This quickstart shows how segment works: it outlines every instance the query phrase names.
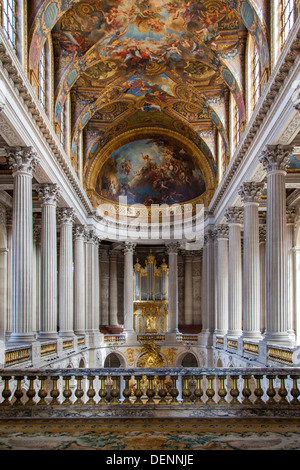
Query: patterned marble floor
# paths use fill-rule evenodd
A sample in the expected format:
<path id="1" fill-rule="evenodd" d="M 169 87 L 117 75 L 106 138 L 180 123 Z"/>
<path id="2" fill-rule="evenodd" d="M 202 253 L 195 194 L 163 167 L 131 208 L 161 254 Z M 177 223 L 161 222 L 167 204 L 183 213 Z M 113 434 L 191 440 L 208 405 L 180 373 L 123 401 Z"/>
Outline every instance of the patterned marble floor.
<path id="1" fill-rule="evenodd" d="M 133 419 L 78 419 L 0 420 L 0 450 L 106 450 L 110 451 L 133 450 L 157 450 L 161 451 L 170 450 L 176 451 L 185 450 L 300 450 L 300 420 L 291 418 L 271 419 L 199 419 L 190 418 L 184 419 Z"/>

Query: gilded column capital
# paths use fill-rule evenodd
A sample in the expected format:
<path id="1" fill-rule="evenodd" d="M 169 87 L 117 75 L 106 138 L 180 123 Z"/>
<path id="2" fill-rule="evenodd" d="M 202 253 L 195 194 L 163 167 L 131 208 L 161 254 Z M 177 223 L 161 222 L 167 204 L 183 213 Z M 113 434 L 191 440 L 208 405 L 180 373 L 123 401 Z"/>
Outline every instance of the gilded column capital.
<path id="1" fill-rule="evenodd" d="M 286 171 L 289 165 L 290 161 L 290 156 L 293 152 L 293 146 L 273 145 L 267 145 L 266 149 L 262 153 L 262 154 L 259 158 L 260 163 L 262 164 L 267 173 L 274 171 Z"/>
<path id="2" fill-rule="evenodd" d="M 59 208 L 58 213 L 58 222 L 61 224 L 73 224 L 74 218 L 74 209 L 72 208 Z"/>
<path id="3" fill-rule="evenodd" d="M 228 208 L 227 208 L 224 215 L 225 215 L 228 224 L 242 224 L 243 222 L 243 209 L 239 207 L 230 207 Z"/>
<path id="4" fill-rule="evenodd" d="M 8 164 L 14 175 L 20 173 L 25 173 L 31 176 L 37 165 L 39 161 L 36 152 L 32 151 L 32 147 L 17 147 L 13 148 L 6 148 L 6 157 Z"/>
<path id="5" fill-rule="evenodd" d="M 228 225 L 224 224 L 220 224 L 216 226 L 215 231 L 215 235 L 217 239 L 228 239 L 229 233 Z"/>
<path id="6" fill-rule="evenodd" d="M 264 187 L 264 183 L 262 182 L 244 182 L 240 187 L 238 193 L 241 197 L 242 200 L 244 204 L 247 203 L 257 203 L 259 202 L 259 198 L 262 194 Z"/>
<path id="7" fill-rule="evenodd" d="M 46 183 L 46 184 L 39 185 L 37 189 L 38 195 L 42 202 L 42 205 L 47 205 L 45 204 L 52 205 L 56 205 L 58 201 L 58 199 L 60 195 L 60 191 L 57 184 L 50 184 Z"/>

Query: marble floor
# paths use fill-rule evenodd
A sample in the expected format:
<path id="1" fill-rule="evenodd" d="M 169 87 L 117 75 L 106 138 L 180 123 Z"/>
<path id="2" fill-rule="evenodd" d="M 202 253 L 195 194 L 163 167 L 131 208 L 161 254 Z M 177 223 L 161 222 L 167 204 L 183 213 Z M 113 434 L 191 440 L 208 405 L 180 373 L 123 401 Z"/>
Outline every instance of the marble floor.
<path id="1" fill-rule="evenodd" d="M 86 419 L 24 419 L 0 420 L 0 450 L 105 450 L 109 451 L 136 450 L 183 451 L 210 450 L 300 450 L 300 419 L 286 418 L 261 419 L 257 418 L 243 419 L 236 418 L 204 419 L 189 418 L 185 419 L 118 419 Z"/>

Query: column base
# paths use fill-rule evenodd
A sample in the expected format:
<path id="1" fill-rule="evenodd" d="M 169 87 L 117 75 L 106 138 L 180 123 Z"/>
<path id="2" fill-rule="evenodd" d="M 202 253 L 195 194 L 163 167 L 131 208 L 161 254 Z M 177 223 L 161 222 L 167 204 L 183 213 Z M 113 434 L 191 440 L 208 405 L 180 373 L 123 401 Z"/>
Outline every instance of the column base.
<path id="1" fill-rule="evenodd" d="M 36 336 L 35 334 L 30 334 L 12 333 L 9 339 L 8 338 L 8 343 L 13 343 L 15 344 L 20 343 L 24 344 L 25 343 L 32 343 L 37 341 Z"/>
<path id="2" fill-rule="evenodd" d="M 71 330 L 67 331 L 60 331 L 58 334 L 59 337 L 62 338 L 74 338 L 75 334 L 74 335 L 74 331 L 70 331 Z"/>
<path id="3" fill-rule="evenodd" d="M 244 340 L 256 341 L 260 341 L 264 338 L 263 337 L 261 333 L 262 332 L 256 331 L 243 331 L 242 338 Z"/>
<path id="4" fill-rule="evenodd" d="M 37 339 L 38 340 L 57 340 L 58 336 L 57 332 L 39 332 Z"/>
<path id="5" fill-rule="evenodd" d="M 292 332 L 292 334 L 279 332 L 275 333 L 266 332 L 264 339 L 264 342 L 272 344 L 276 344 L 281 345 L 288 346 L 292 347 L 295 346 L 295 336 Z"/>

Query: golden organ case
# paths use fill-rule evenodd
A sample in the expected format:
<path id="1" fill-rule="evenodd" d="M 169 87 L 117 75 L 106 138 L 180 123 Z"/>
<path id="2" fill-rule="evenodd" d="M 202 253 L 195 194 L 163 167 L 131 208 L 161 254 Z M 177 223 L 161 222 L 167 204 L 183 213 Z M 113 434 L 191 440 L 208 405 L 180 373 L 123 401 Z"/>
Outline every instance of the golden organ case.
<path id="1" fill-rule="evenodd" d="M 134 328 L 137 333 L 142 334 L 162 334 L 166 332 L 168 328 L 168 267 L 164 258 L 161 265 L 157 267 L 157 261 L 151 250 L 145 261 L 145 266 L 141 266 L 138 259 L 134 267 Z"/>

